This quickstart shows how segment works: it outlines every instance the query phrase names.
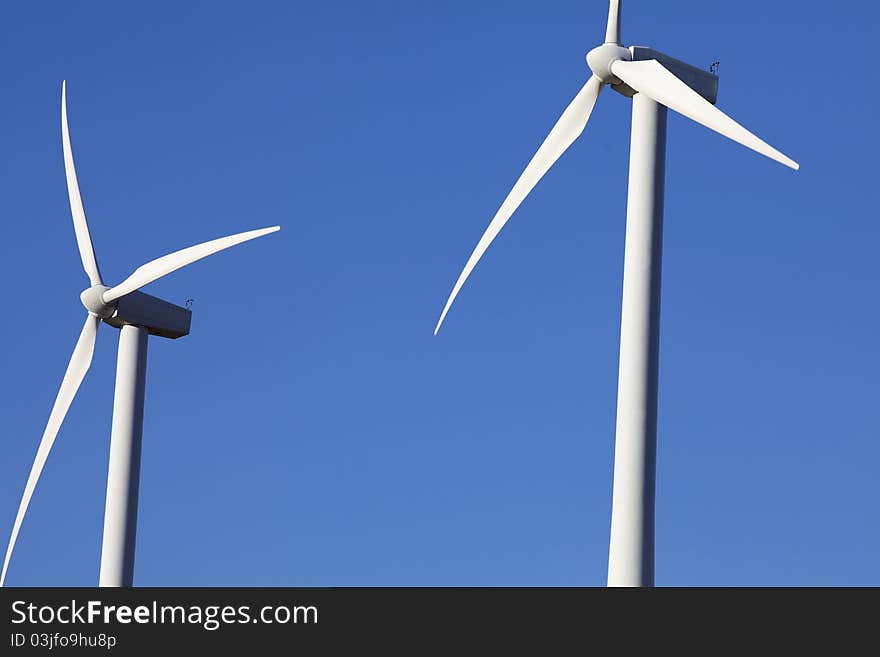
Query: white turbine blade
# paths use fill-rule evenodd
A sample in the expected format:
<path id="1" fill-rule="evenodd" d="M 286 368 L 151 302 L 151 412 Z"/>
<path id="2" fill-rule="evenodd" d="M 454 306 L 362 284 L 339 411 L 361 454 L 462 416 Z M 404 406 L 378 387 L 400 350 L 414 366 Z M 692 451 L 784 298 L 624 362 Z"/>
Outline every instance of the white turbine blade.
<path id="1" fill-rule="evenodd" d="M 592 76 L 565 110 L 549 134 L 521 175 L 495 215 L 466 264 L 449 297 L 434 331 L 436 335 L 458 293 L 477 263 L 521 203 L 546 173 L 561 156 L 584 131 L 603 85 L 597 77 Z"/>
<path id="2" fill-rule="evenodd" d="M 69 134 L 66 99 L 66 81 L 62 82 L 62 130 L 64 163 L 70 204 L 78 247 L 83 265 L 92 285 L 101 285 L 102 281 L 92 243 L 80 193 L 74 163 Z"/>
<path id="3" fill-rule="evenodd" d="M 187 265 L 225 249 L 239 244 L 280 230 L 280 225 L 241 233 L 217 239 L 180 250 L 152 261 L 138 268 L 126 279 L 120 284 L 106 291 L 103 295 L 104 302 L 109 303 Z"/>
<path id="4" fill-rule="evenodd" d="M 98 327 L 101 321 L 99 317 L 89 314 L 87 318 L 70 360 L 51 412 L 24 490 L 7 549 L 0 577 L 0 587 L 4 583 L 10 559 L 26 512 L 34 490 L 64 418 L 91 364 Z"/>
<path id="5" fill-rule="evenodd" d="M 621 44 L 621 34 L 620 25 L 621 13 L 620 0 L 610 0 L 609 14 L 606 33 L 605 43 Z"/>
<path id="6" fill-rule="evenodd" d="M 611 69 L 614 74 L 635 90 L 642 93 L 702 125 L 742 145 L 795 170 L 799 169 L 800 165 L 753 134 L 714 106 L 694 91 L 656 60 L 633 61 L 629 62 L 620 60 L 613 63 Z"/>

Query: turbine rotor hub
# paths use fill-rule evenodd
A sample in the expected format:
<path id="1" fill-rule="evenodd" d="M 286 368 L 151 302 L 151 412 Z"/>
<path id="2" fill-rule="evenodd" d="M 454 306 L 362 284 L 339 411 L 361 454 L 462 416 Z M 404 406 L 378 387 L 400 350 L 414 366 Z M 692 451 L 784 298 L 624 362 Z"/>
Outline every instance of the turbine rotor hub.
<path id="1" fill-rule="evenodd" d="M 606 43 L 590 51 L 586 56 L 587 63 L 594 75 L 604 83 L 609 84 L 619 84 L 621 81 L 611 72 L 611 65 L 617 61 L 632 61 L 632 54 L 630 50 L 619 45 L 610 43 Z"/>
<path id="2" fill-rule="evenodd" d="M 103 319 L 106 319 L 112 316 L 116 308 L 116 303 L 105 303 L 103 299 L 103 294 L 111 288 L 101 285 L 95 285 L 81 292 L 80 299 L 81 301 L 90 314 L 94 315 Z"/>

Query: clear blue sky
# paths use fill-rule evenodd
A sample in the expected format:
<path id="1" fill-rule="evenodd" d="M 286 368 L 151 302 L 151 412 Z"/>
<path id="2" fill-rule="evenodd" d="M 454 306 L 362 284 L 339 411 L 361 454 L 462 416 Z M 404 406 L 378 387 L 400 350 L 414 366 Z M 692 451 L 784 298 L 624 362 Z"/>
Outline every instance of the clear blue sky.
<path id="1" fill-rule="evenodd" d="M 0 9 L 4 101 L 0 107 L 0 214 L 3 218 L 0 271 L 8 318 L 2 323 L 0 531 L 3 550 L 44 424 L 83 320 L 78 294 L 88 283 L 79 262 L 66 194 L 59 125 L 61 80 L 67 78 L 72 139 L 87 213 L 104 277 L 116 283 L 142 262 L 196 242 L 278 222 L 283 232 L 205 260 L 145 289 L 178 303 L 195 298 L 192 335 L 176 342 L 151 338 L 135 582 L 140 585 L 603 585 L 607 567 L 630 105 L 615 93 L 603 95 L 586 133 L 525 202 L 464 289 L 438 338 L 431 331 L 461 266 L 522 168 L 588 75 L 583 55 L 604 36 L 605 0 L 549 2 L 101 3 L 16 3 Z M 626 1 L 623 41 L 657 48 L 702 67 L 720 59 L 720 107 L 803 164 L 796 174 L 679 117 L 670 115 L 661 352 L 656 561 L 659 585 L 879 585 L 880 352 L 878 345 L 877 87 L 863 72 L 873 57 L 880 11 L 872 3 Z M 117 334 L 103 326 L 91 370 L 64 424 L 23 526 L 7 580 L 10 585 L 95 585 L 98 573 Z"/>

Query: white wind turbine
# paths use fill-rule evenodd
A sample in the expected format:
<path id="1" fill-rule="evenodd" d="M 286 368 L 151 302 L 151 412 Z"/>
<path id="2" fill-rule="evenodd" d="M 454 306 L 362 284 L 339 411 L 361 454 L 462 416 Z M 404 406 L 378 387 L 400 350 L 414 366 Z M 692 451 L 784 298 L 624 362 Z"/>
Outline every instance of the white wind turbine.
<path id="1" fill-rule="evenodd" d="M 654 509 L 661 260 L 666 139 L 666 108 L 670 108 L 732 140 L 797 171 L 798 164 L 716 109 L 718 77 L 646 47 L 622 47 L 620 35 L 620 1 L 611 0 L 605 42 L 586 55 L 592 75 L 567 107 L 502 204 L 468 260 L 449 297 L 435 329 L 436 334 L 462 286 L 486 250 L 531 190 L 584 130 L 602 88 L 607 85 L 633 100 L 622 314 L 608 582 L 609 586 L 652 586 L 654 579 Z"/>
<path id="2" fill-rule="evenodd" d="M 79 190 L 69 138 L 66 102 L 66 83 L 62 84 L 62 130 L 64 162 L 70 203 L 77 243 L 84 268 L 92 285 L 79 296 L 88 313 L 70 360 L 37 451 L 16 516 L 0 576 L 0 587 L 4 583 L 9 563 L 24 516 L 43 468 L 65 416 L 91 364 L 98 327 L 102 321 L 120 330 L 111 437 L 111 442 L 99 586 L 132 586 L 146 366 L 147 337 L 151 334 L 174 339 L 189 334 L 191 311 L 138 291 L 142 287 L 193 262 L 233 246 L 280 230 L 279 226 L 245 232 L 217 239 L 174 252 L 139 267 L 121 283 L 113 287 L 105 286 L 98 267 Z"/>

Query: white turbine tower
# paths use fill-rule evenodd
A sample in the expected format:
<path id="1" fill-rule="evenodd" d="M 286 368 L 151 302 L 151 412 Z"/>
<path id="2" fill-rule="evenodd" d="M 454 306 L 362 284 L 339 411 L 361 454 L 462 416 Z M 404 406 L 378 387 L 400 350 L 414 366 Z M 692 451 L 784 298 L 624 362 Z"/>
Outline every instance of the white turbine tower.
<path id="1" fill-rule="evenodd" d="M 607 85 L 633 100 L 630 164 L 627 214 L 612 511 L 608 572 L 608 586 L 653 586 L 654 577 L 654 506 L 661 263 L 666 138 L 666 108 L 670 108 L 732 140 L 797 171 L 799 165 L 715 108 L 718 77 L 646 47 L 622 47 L 620 35 L 620 1 L 611 0 L 605 42 L 586 55 L 592 75 L 563 113 L 502 204 L 468 260 L 449 297 L 435 329 L 436 334 L 469 274 L 514 212 L 547 171 L 584 131 L 600 92 Z"/>
<path id="2" fill-rule="evenodd" d="M 16 516 L 0 576 L 0 587 L 4 583 L 9 563 L 21 525 L 36 485 L 64 418 L 91 364 L 98 327 L 102 321 L 120 329 L 100 574 L 99 586 L 132 586 L 134 557 L 143 416 L 147 339 L 150 334 L 173 339 L 187 335 L 190 329 L 191 311 L 138 291 L 142 287 L 193 262 L 233 246 L 280 230 L 279 226 L 245 232 L 217 239 L 174 252 L 139 267 L 121 283 L 113 287 L 105 286 L 98 267 L 79 190 L 69 138 L 66 102 L 66 83 L 62 84 L 62 130 L 64 162 L 70 203 L 77 243 L 84 268 L 92 285 L 79 296 L 88 314 L 70 360 L 37 451 Z"/>

